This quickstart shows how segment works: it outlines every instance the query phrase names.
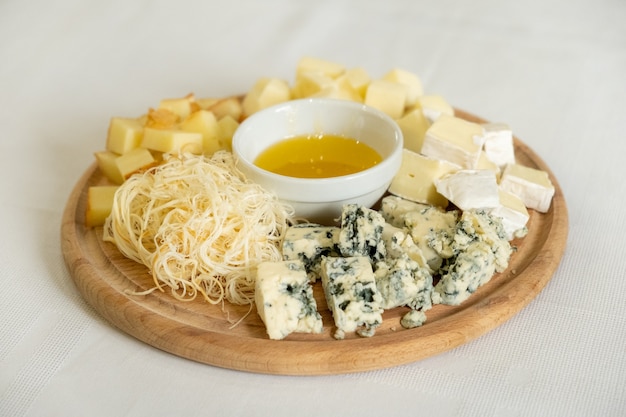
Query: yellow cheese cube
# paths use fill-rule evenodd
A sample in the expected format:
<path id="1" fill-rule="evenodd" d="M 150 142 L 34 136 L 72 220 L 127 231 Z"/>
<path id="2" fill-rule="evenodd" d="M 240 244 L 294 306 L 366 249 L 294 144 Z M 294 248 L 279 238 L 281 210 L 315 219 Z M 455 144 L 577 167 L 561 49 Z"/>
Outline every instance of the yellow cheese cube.
<path id="1" fill-rule="evenodd" d="M 371 81 L 370 77 L 366 70 L 362 68 L 352 68 L 347 70 L 335 80 L 335 82 L 341 90 L 347 90 L 352 91 L 360 96 L 360 101 L 364 100 L 367 88 Z"/>
<path id="2" fill-rule="evenodd" d="M 198 98 L 197 97 L 196 102 L 200 108 L 200 109 L 204 109 L 206 110 L 213 105 L 222 99 L 214 98 Z"/>
<path id="3" fill-rule="evenodd" d="M 455 113 L 453 108 L 442 96 L 436 95 L 419 96 L 415 104 L 417 108 L 420 107 L 425 116 L 429 121 L 434 122 L 441 114 L 445 114 L 453 117 Z"/>
<path id="4" fill-rule="evenodd" d="M 111 212 L 113 204 L 115 192 L 120 187 L 116 186 L 92 186 L 88 188 L 87 197 L 87 205 L 85 215 L 85 225 L 88 227 L 102 226 Z"/>
<path id="5" fill-rule="evenodd" d="M 120 155 L 110 151 L 102 151 L 94 153 L 99 169 L 105 177 L 115 184 L 121 184 L 124 182 L 124 178 L 119 169 L 116 162 L 117 159 Z"/>
<path id="6" fill-rule="evenodd" d="M 342 74 L 345 70 L 345 66 L 334 62 L 312 57 L 302 57 L 299 61 L 296 67 L 296 78 L 300 75 L 304 73 L 314 72 L 321 73 L 331 78 L 335 78 Z"/>
<path id="7" fill-rule="evenodd" d="M 376 80 L 369 83 L 366 93 L 364 103 L 382 111 L 394 119 L 400 118 L 404 112 L 407 94 L 406 88 L 402 84 L 384 80 Z"/>
<path id="8" fill-rule="evenodd" d="M 149 150 L 144 148 L 138 148 L 121 155 L 116 158 L 115 162 L 121 175 L 125 180 L 133 174 L 139 171 L 144 170 L 156 164 L 156 160 Z"/>
<path id="9" fill-rule="evenodd" d="M 424 140 L 425 134 L 430 124 L 420 109 L 416 108 L 405 113 L 401 118 L 396 121 L 402 131 L 404 139 L 404 146 L 405 148 L 418 153 L 421 152 L 422 145 Z"/>
<path id="10" fill-rule="evenodd" d="M 217 122 L 217 142 L 220 149 L 232 150 L 232 138 L 235 132 L 239 125 L 239 122 L 229 116 L 225 116 Z M 205 153 L 208 153 L 207 149 L 205 149 Z"/>
<path id="11" fill-rule="evenodd" d="M 189 152 L 189 153 L 198 154 L 202 153 L 203 139 L 203 134 L 196 132 L 189 132 L 181 130 L 145 128 L 142 143 L 142 147 L 152 150 L 166 153 Z"/>
<path id="12" fill-rule="evenodd" d="M 321 72 L 314 72 L 310 71 L 301 73 L 297 76 L 294 87 L 292 91 L 292 95 L 293 99 L 310 97 L 319 92 L 333 86 L 334 80 L 330 77 Z"/>
<path id="13" fill-rule="evenodd" d="M 206 109 L 210 111 L 215 115 L 216 119 L 220 119 L 228 115 L 229 116 L 236 120 L 240 120 L 243 113 L 243 109 L 242 104 L 240 100 L 234 97 L 230 97 L 225 99 L 219 100 Z"/>
<path id="14" fill-rule="evenodd" d="M 325 88 L 310 96 L 314 98 L 324 98 L 339 99 L 353 101 L 358 102 L 362 102 L 362 98 L 355 92 L 349 89 L 340 89 L 337 85 L 333 85 Z"/>
<path id="15" fill-rule="evenodd" d="M 212 111 L 206 110 L 198 110 L 190 115 L 190 116 L 180 124 L 180 129 L 187 132 L 196 132 L 202 134 L 202 147 L 204 153 L 212 153 L 219 149 L 219 145 L 217 139 L 217 130 L 218 128 L 216 116 Z"/>
<path id="16" fill-rule="evenodd" d="M 406 106 L 412 106 L 417 101 L 418 97 L 423 96 L 423 87 L 420 78 L 414 73 L 401 69 L 397 68 L 392 70 L 383 76 L 382 79 L 404 85 L 407 90 L 406 95 Z"/>
<path id="17" fill-rule="evenodd" d="M 188 117 L 194 109 L 195 97 L 191 94 L 187 96 L 182 98 L 168 99 L 164 99 L 160 101 L 159 108 L 168 110 L 175 114 L 182 120 Z"/>
<path id="18" fill-rule="evenodd" d="M 402 158 L 402 163 L 400 168 L 393 180 L 389 188 L 389 192 L 394 195 L 419 203 L 435 205 L 444 208 L 448 205 L 448 200 L 443 196 L 437 192 L 434 181 L 444 175 L 459 170 L 459 166 L 450 163 L 446 161 L 432 159 L 404 148 Z"/>
<path id="19" fill-rule="evenodd" d="M 124 118 L 118 117 L 113 117 L 110 122 L 108 132 L 106 144 L 106 149 L 115 153 L 122 154 L 138 147 L 141 142 L 143 134 L 144 123 L 143 119 Z"/>
<path id="20" fill-rule="evenodd" d="M 291 98 L 291 93 L 290 88 L 287 82 L 283 80 L 274 78 L 260 78 L 255 84 L 245 97 L 243 101 L 243 110 L 244 116 L 248 116 L 264 108 L 287 101 Z"/>

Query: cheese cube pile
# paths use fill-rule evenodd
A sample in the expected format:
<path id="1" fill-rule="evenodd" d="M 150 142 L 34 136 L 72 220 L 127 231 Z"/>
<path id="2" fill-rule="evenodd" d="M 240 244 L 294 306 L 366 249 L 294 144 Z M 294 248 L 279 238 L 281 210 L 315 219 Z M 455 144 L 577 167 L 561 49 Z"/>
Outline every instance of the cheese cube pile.
<path id="1" fill-rule="evenodd" d="M 136 118 L 118 117 L 111 118 L 107 134 L 105 150 L 97 151 L 94 155 L 100 171 L 111 184 L 120 185 L 132 175 L 146 170 L 161 163 L 163 153 L 187 153 L 211 155 L 219 150 L 230 150 L 232 138 L 244 115 L 243 103 L 237 98 L 214 99 L 208 98 L 196 99 L 192 93 L 184 97 L 161 100 L 158 107 L 149 109 L 146 114 Z M 111 209 L 110 205 L 106 205 L 109 200 L 102 197 L 95 197 L 100 202 L 98 212 L 93 212 L 95 205 L 86 207 L 86 224 L 90 227 L 101 226 Z M 101 196 L 98 190 L 94 190 L 94 196 Z"/>

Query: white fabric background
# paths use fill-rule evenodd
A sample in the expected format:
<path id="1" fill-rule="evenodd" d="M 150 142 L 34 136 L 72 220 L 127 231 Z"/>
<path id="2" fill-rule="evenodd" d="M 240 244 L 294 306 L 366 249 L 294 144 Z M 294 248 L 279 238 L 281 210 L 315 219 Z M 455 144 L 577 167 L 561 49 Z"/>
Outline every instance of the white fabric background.
<path id="1" fill-rule="evenodd" d="M 194 416 L 215 415 L 252 416 L 385 415 L 474 416 L 626 416 L 626 262 L 624 258 L 626 121 L 626 3 L 622 0 L 545 0 L 509 1 L 487 0 L 290 1 L 286 0 L 246 1 L 31 1 L 3 0 L 0 4 L 0 180 L 2 185 L 0 259 L 0 416 Z M 515 317 L 493 331 L 455 350 L 413 364 L 378 371 L 326 377 L 288 377 L 251 374 L 205 366 L 158 351 L 114 329 L 81 299 L 63 263 L 60 246 L 60 218 L 68 196 L 77 179 L 92 162 L 93 152 L 102 148 L 110 116 L 137 116 L 161 99 L 194 92 L 199 96 L 219 96 L 246 91 L 259 76 L 292 77 L 297 60 L 305 54 L 365 68 L 376 77 L 397 66 L 419 73 L 428 92 L 444 95 L 452 104 L 493 121 L 504 121 L 547 162 L 560 182 L 568 204 L 570 229 L 567 250 L 558 270 L 543 292 Z"/>

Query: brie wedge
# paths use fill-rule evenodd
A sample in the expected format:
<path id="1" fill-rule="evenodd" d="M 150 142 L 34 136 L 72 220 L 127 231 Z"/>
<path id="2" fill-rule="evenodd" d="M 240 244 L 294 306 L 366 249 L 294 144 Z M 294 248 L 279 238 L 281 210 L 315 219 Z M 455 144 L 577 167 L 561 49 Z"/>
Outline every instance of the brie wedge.
<path id="1" fill-rule="evenodd" d="M 455 205 L 462 210 L 497 207 L 500 203 L 498 186 L 495 173 L 490 170 L 460 170 L 447 175 L 435 181 L 437 191 Z"/>
<path id="2" fill-rule="evenodd" d="M 544 213 L 549 210 L 555 191 L 554 187 L 550 180 L 547 172 L 518 164 L 508 164 L 503 172 L 500 183 L 500 188 L 518 196 L 524 203 L 526 207 Z"/>
<path id="3" fill-rule="evenodd" d="M 467 121 L 460 118 L 448 115 L 442 114 L 433 123 L 426 132 L 422 148 L 421 153 L 432 158 L 446 160 L 465 169 L 474 169 L 476 168 L 485 137 L 484 132 L 484 128 L 479 124 Z"/>

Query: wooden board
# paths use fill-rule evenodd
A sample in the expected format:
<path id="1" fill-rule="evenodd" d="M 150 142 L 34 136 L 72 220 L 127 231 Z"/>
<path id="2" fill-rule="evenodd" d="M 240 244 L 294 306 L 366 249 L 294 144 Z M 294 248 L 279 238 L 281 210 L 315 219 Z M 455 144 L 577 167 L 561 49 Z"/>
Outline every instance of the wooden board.
<path id="1" fill-rule="evenodd" d="M 157 291 L 141 296 L 132 293 L 151 288 L 153 283 L 146 267 L 123 257 L 113 244 L 102 242 L 102 228 L 85 228 L 84 221 L 87 188 L 92 185 L 103 184 L 105 180 L 94 163 L 80 178 L 69 198 L 63 217 L 61 232 L 62 248 L 66 264 L 82 296 L 111 324 L 149 345 L 188 359 L 215 366 L 259 373 L 293 375 L 316 375 L 346 373 L 384 368 L 413 362 L 454 348 L 480 336 L 511 318 L 529 303 L 544 287 L 556 270 L 565 250 L 568 228 L 568 218 L 565 200 L 556 178 L 542 160 L 527 145 L 515 138 L 516 156 L 521 164 L 547 171 L 557 190 L 549 212 L 542 214 L 531 211 L 528 236 L 511 242 L 517 248 L 506 271 L 495 276 L 460 306 L 437 305 L 427 312 L 428 321 L 421 327 L 408 330 L 401 327 L 399 320 L 408 309 L 398 308 L 384 312 L 384 323 L 370 339 L 349 335 L 343 340 L 333 340 L 333 323 L 319 284 L 315 288 L 316 299 L 325 324 L 322 335 L 293 334 L 281 341 L 268 340 L 264 326 L 255 311 L 246 306 L 213 306 L 200 299 L 189 302 L 178 301 L 169 294 Z M 480 118 L 458 110 L 457 115 L 471 121 L 484 122 Z"/>

